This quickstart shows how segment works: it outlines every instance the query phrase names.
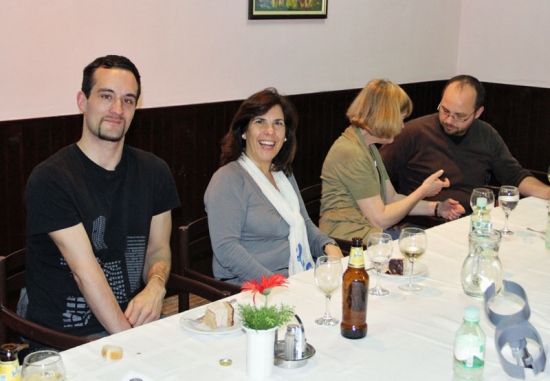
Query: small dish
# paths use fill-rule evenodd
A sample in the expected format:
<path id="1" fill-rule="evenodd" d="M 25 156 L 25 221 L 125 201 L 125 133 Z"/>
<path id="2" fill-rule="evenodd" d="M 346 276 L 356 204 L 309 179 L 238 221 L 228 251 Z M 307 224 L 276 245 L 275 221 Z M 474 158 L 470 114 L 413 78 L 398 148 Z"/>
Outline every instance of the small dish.
<path id="1" fill-rule="evenodd" d="M 180 326 L 185 329 L 189 331 L 201 334 L 210 335 L 220 335 L 233 333 L 241 330 L 242 326 L 241 322 L 240 317 L 236 312 L 234 315 L 234 325 L 230 327 L 221 327 L 215 330 L 212 329 L 203 322 L 196 322 L 195 319 L 202 317 L 206 311 L 206 306 L 202 306 L 183 312 L 180 318 Z"/>
<path id="2" fill-rule="evenodd" d="M 410 268 L 410 264 L 405 262 L 404 267 L 403 275 L 394 274 L 390 274 L 386 273 L 387 269 L 387 265 L 382 268 L 381 277 L 394 278 L 401 279 L 403 278 L 408 279 Z M 420 277 L 426 275 L 428 272 L 428 268 L 424 263 L 420 262 L 416 262 L 414 266 L 413 277 Z M 372 271 L 375 273 L 375 270 Z"/>
<path id="3" fill-rule="evenodd" d="M 302 367 L 306 365 L 309 358 L 313 357 L 316 352 L 314 347 L 310 344 L 306 342 L 306 350 L 302 359 L 292 360 L 285 360 L 284 354 L 285 340 L 280 340 L 282 341 L 277 341 L 276 346 L 274 364 L 279 367 L 287 369 L 294 369 Z"/>

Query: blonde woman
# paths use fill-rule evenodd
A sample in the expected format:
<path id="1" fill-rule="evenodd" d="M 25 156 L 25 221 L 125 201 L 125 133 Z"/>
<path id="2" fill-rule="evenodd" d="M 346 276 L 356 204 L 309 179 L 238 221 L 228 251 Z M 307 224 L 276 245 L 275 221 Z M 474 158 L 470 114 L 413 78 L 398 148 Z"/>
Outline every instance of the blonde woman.
<path id="1" fill-rule="evenodd" d="M 395 238 L 399 237 L 399 229 L 391 228 L 407 215 L 430 215 L 452 220 L 464 213 L 464 209 L 456 200 L 448 199 L 443 202 L 425 202 L 423 198 L 436 195 L 442 188 L 450 185 L 448 179 L 442 180 L 443 171 L 439 170 L 427 178 L 422 185 L 408 196 L 398 194 L 392 185 L 375 144 L 391 144 L 395 136 L 399 134 L 404 126 L 403 121 L 412 111 L 412 102 L 402 88 L 386 79 L 374 79 L 368 83 L 352 103 L 347 112 L 347 116 L 351 124 L 335 142 L 326 157 L 322 171 L 322 193 L 320 228 L 323 232 L 332 237 L 347 239 L 358 236 L 366 239 L 371 232 L 384 230 Z"/>

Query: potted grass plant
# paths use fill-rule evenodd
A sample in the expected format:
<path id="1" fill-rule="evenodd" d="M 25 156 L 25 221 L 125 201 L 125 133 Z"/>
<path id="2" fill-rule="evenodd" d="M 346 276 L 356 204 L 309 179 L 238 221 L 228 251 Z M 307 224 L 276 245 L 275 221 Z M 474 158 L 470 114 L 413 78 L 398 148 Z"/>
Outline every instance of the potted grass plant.
<path id="1" fill-rule="evenodd" d="M 253 304 L 238 304 L 238 312 L 241 318 L 243 327 L 246 333 L 247 341 L 247 374 L 250 380 L 262 380 L 268 378 L 272 372 L 274 360 L 275 334 L 278 327 L 290 322 L 294 315 L 294 307 L 289 306 L 282 303 L 278 306 L 274 305 L 268 306 L 268 298 L 273 288 L 281 286 L 286 287 L 287 281 L 283 275 L 279 274 L 274 274 L 268 278 L 263 275 L 260 282 L 255 280 L 251 280 L 243 284 L 242 291 L 249 291 L 253 292 Z M 256 305 L 256 298 L 257 294 L 263 295 L 265 301 L 260 305 Z"/>

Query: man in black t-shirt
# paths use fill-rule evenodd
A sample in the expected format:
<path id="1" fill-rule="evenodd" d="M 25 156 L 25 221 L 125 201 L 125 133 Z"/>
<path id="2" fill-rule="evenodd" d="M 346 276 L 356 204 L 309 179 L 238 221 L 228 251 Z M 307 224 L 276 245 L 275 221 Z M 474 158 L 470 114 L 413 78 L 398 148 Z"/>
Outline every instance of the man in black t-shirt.
<path id="1" fill-rule="evenodd" d="M 82 138 L 76 143 L 64 148 L 36 167 L 28 180 L 26 191 L 27 227 L 26 261 L 28 302 L 27 317 L 32 321 L 59 331 L 82 336 L 118 332 L 153 321 L 159 318 L 165 291 L 165 284 L 170 272 L 170 254 L 171 210 L 180 205 L 176 187 L 167 165 L 155 155 L 124 145 L 124 138 L 132 120 L 140 94 L 140 75 L 134 64 L 125 57 L 111 55 L 97 59 L 85 68 L 82 88 L 77 95 L 77 104 L 83 115 Z"/>

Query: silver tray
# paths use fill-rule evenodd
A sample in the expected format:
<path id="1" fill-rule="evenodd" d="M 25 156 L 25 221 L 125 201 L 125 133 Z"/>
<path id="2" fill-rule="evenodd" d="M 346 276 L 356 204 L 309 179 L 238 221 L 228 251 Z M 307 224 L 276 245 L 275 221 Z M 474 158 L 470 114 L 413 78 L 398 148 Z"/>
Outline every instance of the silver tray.
<path id="1" fill-rule="evenodd" d="M 284 356 L 284 348 L 285 344 L 284 340 L 280 340 L 282 341 L 277 341 L 276 346 L 274 362 L 275 365 L 282 368 L 291 369 L 299 368 L 306 365 L 309 358 L 313 357 L 316 352 L 314 347 L 308 343 L 306 343 L 306 350 L 302 359 L 290 360 L 286 360 Z"/>

